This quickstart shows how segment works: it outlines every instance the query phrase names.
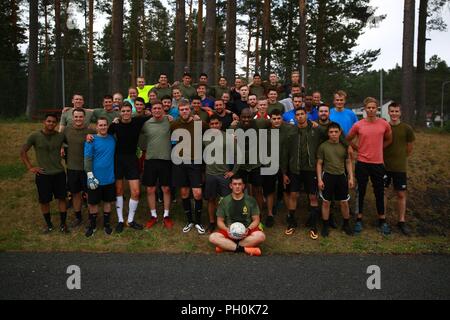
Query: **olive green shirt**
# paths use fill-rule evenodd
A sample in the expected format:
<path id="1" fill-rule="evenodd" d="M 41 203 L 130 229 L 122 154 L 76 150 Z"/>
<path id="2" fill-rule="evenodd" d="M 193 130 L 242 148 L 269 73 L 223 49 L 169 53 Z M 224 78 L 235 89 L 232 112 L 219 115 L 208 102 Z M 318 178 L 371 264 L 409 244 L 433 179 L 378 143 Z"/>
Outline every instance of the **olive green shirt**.
<path id="1" fill-rule="evenodd" d="M 192 86 L 186 87 L 182 82 L 178 87 L 180 90 L 184 98 L 191 100 L 197 95 L 197 93 L 196 89 Z"/>
<path id="2" fill-rule="evenodd" d="M 395 172 L 407 172 L 407 144 L 415 141 L 415 136 L 412 128 L 407 124 L 401 122 L 400 124 L 396 125 L 391 125 L 393 138 L 392 144 L 391 144 L 386 148 L 384 150 L 384 159 L 386 171 Z"/>
<path id="3" fill-rule="evenodd" d="M 59 173 L 64 172 L 64 168 L 61 162 L 61 148 L 63 144 L 64 140 L 64 135 L 61 133 L 55 131 L 54 133 L 47 135 L 42 131 L 38 131 L 31 134 L 26 141 L 26 145 L 29 147 L 34 147 L 36 155 L 37 162 L 39 167 L 43 168 L 44 174 L 49 175 L 54 175 Z"/>
<path id="4" fill-rule="evenodd" d="M 273 104 L 269 104 L 268 107 L 267 113 L 270 115 L 272 111 L 277 109 L 278 110 L 283 114 L 285 111 L 284 105 L 278 102 L 277 102 Z"/>
<path id="5" fill-rule="evenodd" d="M 157 95 L 157 97 L 160 101 L 164 96 L 168 96 L 172 98 L 172 89 L 169 87 L 163 88 L 159 88 L 155 87 L 154 89 L 153 87 L 153 91 L 155 91 Z"/>
<path id="6" fill-rule="evenodd" d="M 73 113 L 74 108 L 69 108 L 67 111 L 63 112 L 61 116 L 60 125 L 65 126 L 65 127 L 72 126 L 73 122 L 73 116 L 72 111 Z M 84 126 L 86 127 L 90 126 L 89 125 L 92 121 L 93 115 L 93 111 L 89 111 L 85 109 L 84 108 L 85 112 Z"/>
<path id="7" fill-rule="evenodd" d="M 251 85 L 249 89 L 250 93 L 251 94 L 255 94 L 259 100 L 260 99 L 264 96 L 265 96 L 265 88 L 262 86 Z"/>
<path id="8" fill-rule="evenodd" d="M 96 134 L 95 130 L 90 129 L 85 127 L 83 128 L 77 128 L 70 126 L 65 128 L 63 132 L 64 136 L 64 142 L 68 145 L 67 150 L 67 169 L 71 170 L 75 170 L 84 171 L 84 144 L 86 139 L 86 135 L 91 134 Z"/>
<path id="9" fill-rule="evenodd" d="M 227 164 L 227 135 L 225 131 L 220 131 L 222 138 L 222 149 L 221 147 L 222 155 L 222 163 L 218 163 L 206 164 L 206 174 L 215 176 L 222 175 L 226 173 L 232 171 L 235 175 L 239 169 L 239 164 L 236 163 L 232 165 Z M 205 148 L 211 144 L 216 143 L 213 138 L 212 141 L 208 141 L 202 142 Z M 235 149 L 232 155 L 234 160 L 236 151 Z M 233 142 L 235 137 L 232 137 Z M 217 157 L 215 154 L 211 155 Z M 236 145 L 235 148 L 236 149 Z"/>
<path id="10" fill-rule="evenodd" d="M 165 160 L 171 160 L 171 138 L 170 123 L 166 116 L 161 121 L 157 121 L 153 118 L 149 119 L 144 125 L 141 131 L 146 151 L 146 160 L 154 159 Z"/>
<path id="11" fill-rule="evenodd" d="M 252 222 L 252 217 L 260 215 L 260 211 L 256 201 L 253 197 L 246 195 L 240 200 L 234 200 L 231 194 L 221 200 L 218 206 L 216 215 L 219 217 L 224 218 L 225 224 L 229 227 L 232 223 L 239 222 L 243 223 L 247 228 Z"/>
<path id="12" fill-rule="evenodd" d="M 341 175 L 345 173 L 345 164 L 348 157 L 348 153 L 346 148 L 340 143 L 333 143 L 329 141 L 326 141 L 320 145 L 318 151 L 317 155 L 318 159 L 323 160 L 323 171 L 333 175 Z"/>
<path id="13" fill-rule="evenodd" d="M 119 118 L 120 117 L 120 113 L 117 111 L 113 111 L 109 112 L 102 108 L 97 108 L 99 109 L 94 109 L 93 113 L 92 122 L 97 122 L 98 118 L 104 117 L 105 118 L 108 120 L 108 125 L 112 123 L 115 118 Z"/>

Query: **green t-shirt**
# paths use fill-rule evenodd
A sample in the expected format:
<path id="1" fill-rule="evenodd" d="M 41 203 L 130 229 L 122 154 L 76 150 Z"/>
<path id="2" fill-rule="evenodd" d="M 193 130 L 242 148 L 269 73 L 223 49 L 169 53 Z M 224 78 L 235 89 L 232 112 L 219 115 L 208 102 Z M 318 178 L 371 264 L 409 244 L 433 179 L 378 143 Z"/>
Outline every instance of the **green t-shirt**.
<path id="1" fill-rule="evenodd" d="M 262 86 L 251 85 L 250 88 L 250 94 L 255 94 L 259 100 L 260 99 L 265 95 L 265 88 Z"/>
<path id="2" fill-rule="evenodd" d="M 49 175 L 54 175 L 59 173 L 64 172 L 64 168 L 61 162 L 61 148 L 63 144 L 64 140 L 64 134 L 57 132 L 47 135 L 43 131 L 39 131 L 31 134 L 28 138 L 26 144 L 29 147 L 34 147 L 36 155 L 37 162 L 39 167 L 43 168 L 44 174 Z"/>
<path id="3" fill-rule="evenodd" d="M 73 122 L 73 116 L 72 111 L 73 113 L 74 108 L 69 108 L 67 111 L 62 114 L 60 122 L 61 125 L 66 127 L 71 126 L 72 126 Z M 91 111 L 87 111 L 85 108 L 85 115 L 84 126 L 86 127 L 90 126 L 89 125 L 92 121 L 93 116 L 93 112 Z"/>
<path id="4" fill-rule="evenodd" d="M 239 169 L 239 164 L 231 165 L 227 164 L 227 136 L 226 132 L 220 131 L 222 138 L 222 143 L 221 147 L 223 147 L 218 151 L 222 152 L 222 163 L 218 163 L 206 164 L 206 174 L 214 176 L 223 175 L 227 172 L 231 171 L 236 174 Z M 207 141 L 203 142 L 205 149 L 210 145 L 214 143 L 215 144 L 217 143 L 213 138 L 212 141 Z M 236 150 L 234 150 L 232 156 L 234 157 Z M 232 141 L 234 141 L 234 137 L 232 137 Z M 213 152 L 213 156 L 218 157 L 214 154 Z"/>
<path id="5" fill-rule="evenodd" d="M 84 143 L 86 139 L 86 134 L 96 134 L 95 130 L 87 128 L 75 128 L 72 126 L 65 128 L 63 132 L 65 140 L 63 141 L 68 144 L 67 153 L 67 169 L 83 171 L 84 169 Z"/>
<path id="6" fill-rule="evenodd" d="M 215 95 L 215 99 L 221 99 L 224 92 L 225 93 L 230 93 L 230 89 L 228 87 L 216 86 L 214 87 Z"/>
<path id="7" fill-rule="evenodd" d="M 178 87 L 180 90 L 184 98 L 191 100 L 197 95 L 197 93 L 196 89 L 192 86 L 186 87 L 182 82 Z"/>
<path id="8" fill-rule="evenodd" d="M 345 173 L 345 162 L 348 157 L 348 153 L 346 148 L 340 143 L 333 143 L 328 140 L 321 144 L 319 147 L 317 154 L 318 159 L 323 160 L 324 164 L 323 165 L 323 171 L 333 175 L 341 175 Z"/>
<path id="9" fill-rule="evenodd" d="M 415 141 L 415 136 L 413 130 L 409 125 L 404 123 L 401 123 L 397 125 L 391 125 L 393 138 L 393 143 L 384 149 L 384 158 L 385 166 L 387 171 L 396 172 L 407 172 L 407 144 Z"/>
<path id="10" fill-rule="evenodd" d="M 277 109 L 278 110 L 283 114 L 285 110 L 284 106 L 281 103 L 277 102 L 273 104 L 269 104 L 268 107 L 267 113 L 270 115 L 272 111 Z"/>
<path id="11" fill-rule="evenodd" d="M 164 96 L 168 96 L 172 98 L 172 89 L 170 87 L 164 88 L 158 88 L 156 87 L 152 89 L 155 91 L 156 91 L 157 97 L 161 101 Z"/>
<path id="12" fill-rule="evenodd" d="M 231 194 L 221 200 L 218 206 L 216 216 L 224 218 L 225 224 L 229 227 L 232 223 L 237 222 L 242 222 L 247 228 L 252 222 L 252 217 L 260 214 L 260 211 L 256 201 L 253 197 L 246 195 L 240 200 L 234 200 Z"/>
<path id="13" fill-rule="evenodd" d="M 107 119 L 108 121 L 108 125 L 111 124 L 114 119 L 120 117 L 120 113 L 117 111 L 113 111 L 109 112 L 102 108 L 97 108 L 99 109 L 94 109 L 93 113 L 92 122 L 97 122 L 97 119 L 101 117 L 103 117 Z"/>
<path id="14" fill-rule="evenodd" d="M 207 122 L 208 122 L 209 118 L 209 117 L 208 113 L 201 109 L 200 108 L 199 112 L 195 112 L 195 110 L 193 111 L 193 115 L 198 115 L 202 121 Z"/>
<path id="15" fill-rule="evenodd" d="M 165 160 L 171 160 L 171 141 L 170 122 L 165 116 L 162 121 L 157 121 L 153 118 L 149 119 L 144 125 L 141 132 L 144 138 L 146 149 L 146 160 L 154 159 Z"/>

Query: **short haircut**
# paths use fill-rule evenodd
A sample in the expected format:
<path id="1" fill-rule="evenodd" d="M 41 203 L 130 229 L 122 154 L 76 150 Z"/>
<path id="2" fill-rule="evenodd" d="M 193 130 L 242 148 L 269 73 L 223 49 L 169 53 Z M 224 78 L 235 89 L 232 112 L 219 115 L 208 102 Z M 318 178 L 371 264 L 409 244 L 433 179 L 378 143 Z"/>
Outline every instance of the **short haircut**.
<path id="1" fill-rule="evenodd" d="M 321 94 L 321 92 L 317 90 L 315 91 L 313 91 L 312 95 L 316 94 L 317 92 L 320 96 Z"/>
<path id="2" fill-rule="evenodd" d="M 125 102 L 120 106 L 120 110 L 122 110 L 124 108 L 130 108 L 132 111 L 132 106 L 129 102 Z"/>
<path id="3" fill-rule="evenodd" d="M 322 108 L 320 107 L 325 107 L 329 109 L 330 109 L 330 106 L 328 104 L 324 103 L 323 103 L 319 105 L 318 109 Z"/>
<path id="4" fill-rule="evenodd" d="M 214 114 L 211 116 L 210 115 L 209 122 L 210 122 L 214 120 L 216 120 L 222 123 L 222 120 L 218 115 Z"/>
<path id="5" fill-rule="evenodd" d="M 331 122 L 328 126 L 327 131 L 329 131 L 331 129 L 338 129 L 339 131 L 343 131 L 342 130 L 341 126 L 337 123 L 335 122 Z"/>
<path id="6" fill-rule="evenodd" d="M 268 93 L 273 92 L 277 93 L 278 95 L 278 92 L 276 88 L 272 87 L 271 86 L 268 90 Z"/>
<path id="7" fill-rule="evenodd" d="M 291 76 L 294 75 L 298 75 L 296 74 L 300 75 L 300 72 L 296 70 L 292 72 L 291 75 Z"/>
<path id="8" fill-rule="evenodd" d="M 342 90 L 337 90 L 339 91 L 336 91 L 334 95 L 336 96 L 337 94 L 337 96 L 347 98 L 347 94 L 346 92 Z"/>
<path id="9" fill-rule="evenodd" d="M 364 99 L 364 107 L 365 107 L 370 103 L 375 103 L 377 106 L 378 107 L 379 105 L 378 100 L 376 98 L 370 97 L 366 97 L 368 98 Z"/>
<path id="10" fill-rule="evenodd" d="M 233 175 L 231 178 L 231 182 L 235 181 L 236 180 L 242 180 L 240 181 L 244 182 L 243 178 L 240 176 L 236 174 L 237 175 Z"/>
<path id="11" fill-rule="evenodd" d="M 223 80 L 227 81 L 227 78 L 224 76 L 220 76 L 219 79 L 220 80 L 225 79 Z"/>
<path id="12" fill-rule="evenodd" d="M 190 107 L 189 101 L 185 100 L 181 100 L 180 102 L 179 100 L 178 107 L 179 108 L 184 106 L 188 106 Z"/>
<path id="13" fill-rule="evenodd" d="M 264 101 L 268 100 L 267 96 L 264 95 L 262 96 L 258 99 L 258 102 L 263 101 Z"/>
<path id="14" fill-rule="evenodd" d="M 255 73 L 253 76 L 253 78 L 257 77 L 261 78 L 261 75 L 259 73 Z"/>
<path id="15" fill-rule="evenodd" d="M 172 97 L 171 97 L 168 95 L 164 95 L 161 99 L 161 101 L 165 100 L 169 100 L 172 101 Z"/>
<path id="16" fill-rule="evenodd" d="M 83 95 L 78 92 L 77 92 L 72 95 L 72 99 L 76 96 L 80 96 L 84 99 Z"/>
<path id="17" fill-rule="evenodd" d="M 45 118 L 45 120 L 49 117 L 55 118 L 58 122 L 58 115 L 55 113 L 46 113 L 45 116 L 44 120 Z"/>
<path id="18" fill-rule="evenodd" d="M 161 76 L 165 76 L 168 77 L 167 73 L 163 72 L 162 71 L 159 75 L 159 79 Z"/>
<path id="19" fill-rule="evenodd" d="M 130 90 L 133 90 L 137 92 L 137 88 L 133 87 L 129 87 L 128 89 L 128 93 Z"/>
<path id="20" fill-rule="evenodd" d="M 273 115 L 277 116 L 281 116 L 282 115 L 280 110 L 279 109 L 275 109 L 270 113 L 270 117 L 275 116 Z"/>
<path id="21" fill-rule="evenodd" d="M 187 77 L 192 78 L 192 75 L 190 73 L 186 72 L 183 74 L 183 77 Z"/>
<path id="22" fill-rule="evenodd" d="M 106 95 L 104 95 L 103 100 L 113 100 L 113 96 L 112 96 L 108 94 Z"/>
<path id="23" fill-rule="evenodd" d="M 295 110 L 295 114 L 297 114 L 298 111 L 303 111 L 306 115 L 307 113 L 307 112 L 305 108 L 303 107 L 299 107 L 299 108 Z"/>
<path id="24" fill-rule="evenodd" d="M 298 84 L 292 84 L 292 85 L 291 89 L 296 88 L 300 88 L 301 90 L 301 86 Z"/>
<path id="25" fill-rule="evenodd" d="M 251 96 L 255 96 L 257 99 L 258 101 L 258 97 L 257 94 L 254 93 L 250 93 L 248 96 L 249 99 Z"/>
<path id="26" fill-rule="evenodd" d="M 201 98 L 197 95 L 193 97 L 192 100 L 192 101 L 197 100 L 201 101 Z"/>
<path id="27" fill-rule="evenodd" d="M 296 93 L 298 94 L 294 94 L 292 98 L 292 99 L 297 98 L 302 98 L 303 101 L 304 97 L 302 94 Z"/>
<path id="28" fill-rule="evenodd" d="M 160 100 L 156 100 L 152 105 L 152 108 L 157 105 L 160 105 L 162 108 L 162 102 Z"/>
<path id="29" fill-rule="evenodd" d="M 222 102 L 224 105 L 224 101 L 221 99 L 216 99 L 214 102 L 215 105 L 217 102 Z"/>
<path id="30" fill-rule="evenodd" d="M 100 117 L 98 118 L 97 119 L 97 123 L 98 125 L 99 121 L 103 121 L 103 120 L 107 122 L 108 125 L 108 119 L 105 117 Z"/>
<path id="31" fill-rule="evenodd" d="M 201 73 L 199 77 L 207 77 L 209 76 L 205 73 Z"/>
<path id="32" fill-rule="evenodd" d="M 72 111 L 72 115 L 74 115 L 75 112 L 79 112 L 83 113 L 84 116 L 86 113 L 84 109 L 83 108 L 77 109 L 74 108 Z"/>
<path id="33" fill-rule="evenodd" d="M 145 105 L 145 100 L 141 97 L 137 97 L 135 100 L 135 102 L 140 102 Z"/>
<path id="34" fill-rule="evenodd" d="M 201 87 L 205 87 L 206 90 L 206 84 L 198 84 L 197 89 Z"/>
<path id="35" fill-rule="evenodd" d="M 400 108 L 401 110 L 401 104 L 394 101 L 390 103 L 388 107 L 388 109 L 393 108 Z"/>

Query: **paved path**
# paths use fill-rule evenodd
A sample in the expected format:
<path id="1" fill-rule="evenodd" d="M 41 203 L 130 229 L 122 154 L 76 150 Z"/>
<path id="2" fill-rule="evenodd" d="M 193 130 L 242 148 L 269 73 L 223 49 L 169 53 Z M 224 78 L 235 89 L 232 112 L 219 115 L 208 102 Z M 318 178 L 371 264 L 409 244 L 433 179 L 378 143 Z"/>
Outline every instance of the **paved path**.
<path id="1" fill-rule="evenodd" d="M 0 253 L 0 299 L 168 299 L 195 300 L 202 299 L 237 300 L 241 299 L 250 300 L 273 299 L 277 300 L 306 299 L 450 299 L 450 256 L 346 256 L 342 255 L 274 256 L 252 257 L 234 254 L 206 255 L 175 255 L 153 254 L 142 255 L 120 254 L 71 254 L 53 253 L 45 254 L 23 253 Z M 67 290 L 67 268 L 72 265 L 80 266 L 81 272 L 81 290 Z M 367 268 L 372 265 L 380 266 L 381 273 L 381 290 L 368 290 L 367 285 Z"/>

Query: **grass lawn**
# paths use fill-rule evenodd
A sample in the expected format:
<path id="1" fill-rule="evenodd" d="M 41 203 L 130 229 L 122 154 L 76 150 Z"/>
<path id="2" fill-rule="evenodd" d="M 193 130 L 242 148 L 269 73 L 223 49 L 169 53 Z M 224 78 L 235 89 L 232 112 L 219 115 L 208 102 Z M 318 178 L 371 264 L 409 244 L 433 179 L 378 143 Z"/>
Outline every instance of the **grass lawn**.
<path id="1" fill-rule="evenodd" d="M 345 253 L 358 254 L 403 254 L 436 253 L 450 254 L 449 232 L 450 228 L 450 169 L 448 165 L 450 158 L 450 134 L 418 133 L 414 154 L 410 160 L 409 173 L 409 181 L 408 220 L 415 234 L 411 237 L 404 237 L 396 232 L 388 237 L 381 236 L 375 231 L 376 215 L 372 191 L 368 189 L 366 205 L 365 231 L 359 237 L 347 237 L 339 230 L 332 230 L 329 239 L 310 240 L 307 231 L 303 226 L 306 219 L 306 197 L 302 194 L 298 214 L 301 226 L 293 236 L 288 237 L 284 235 L 285 208 L 277 215 L 275 228 L 266 229 L 267 241 L 262 245 L 263 254 L 287 254 L 312 253 L 341 254 Z M 41 128 L 41 123 L 2 123 L 0 127 L 0 141 L 1 153 L 0 176 L 0 251 L 51 252 L 122 252 L 145 253 L 156 252 L 179 253 L 214 253 L 214 249 L 208 242 L 207 236 L 198 236 L 194 230 L 187 234 L 180 232 L 186 220 L 178 203 L 172 211 L 175 223 L 174 230 L 165 230 L 160 222 L 149 231 L 137 232 L 126 229 L 123 234 L 106 236 L 100 228 L 91 240 L 84 237 L 84 229 L 76 230 L 67 235 L 63 235 L 56 231 L 50 235 L 42 235 L 44 222 L 39 210 L 33 176 L 26 171 L 19 158 L 20 148 L 30 133 Z M 136 217 L 137 221 L 144 223 L 148 217 L 148 207 L 143 193 Z M 388 221 L 394 226 L 397 220 L 394 210 L 394 202 L 390 200 L 388 208 Z M 53 221 L 56 226 L 60 218 L 54 202 L 52 206 Z M 69 223 L 73 218 L 73 212 L 69 209 Z M 34 151 L 30 151 L 30 155 L 34 162 Z M 203 215 L 206 217 L 206 201 Z M 83 216 L 87 217 L 87 212 L 84 208 Z M 117 221 L 113 213 L 113 225 Z"/>

